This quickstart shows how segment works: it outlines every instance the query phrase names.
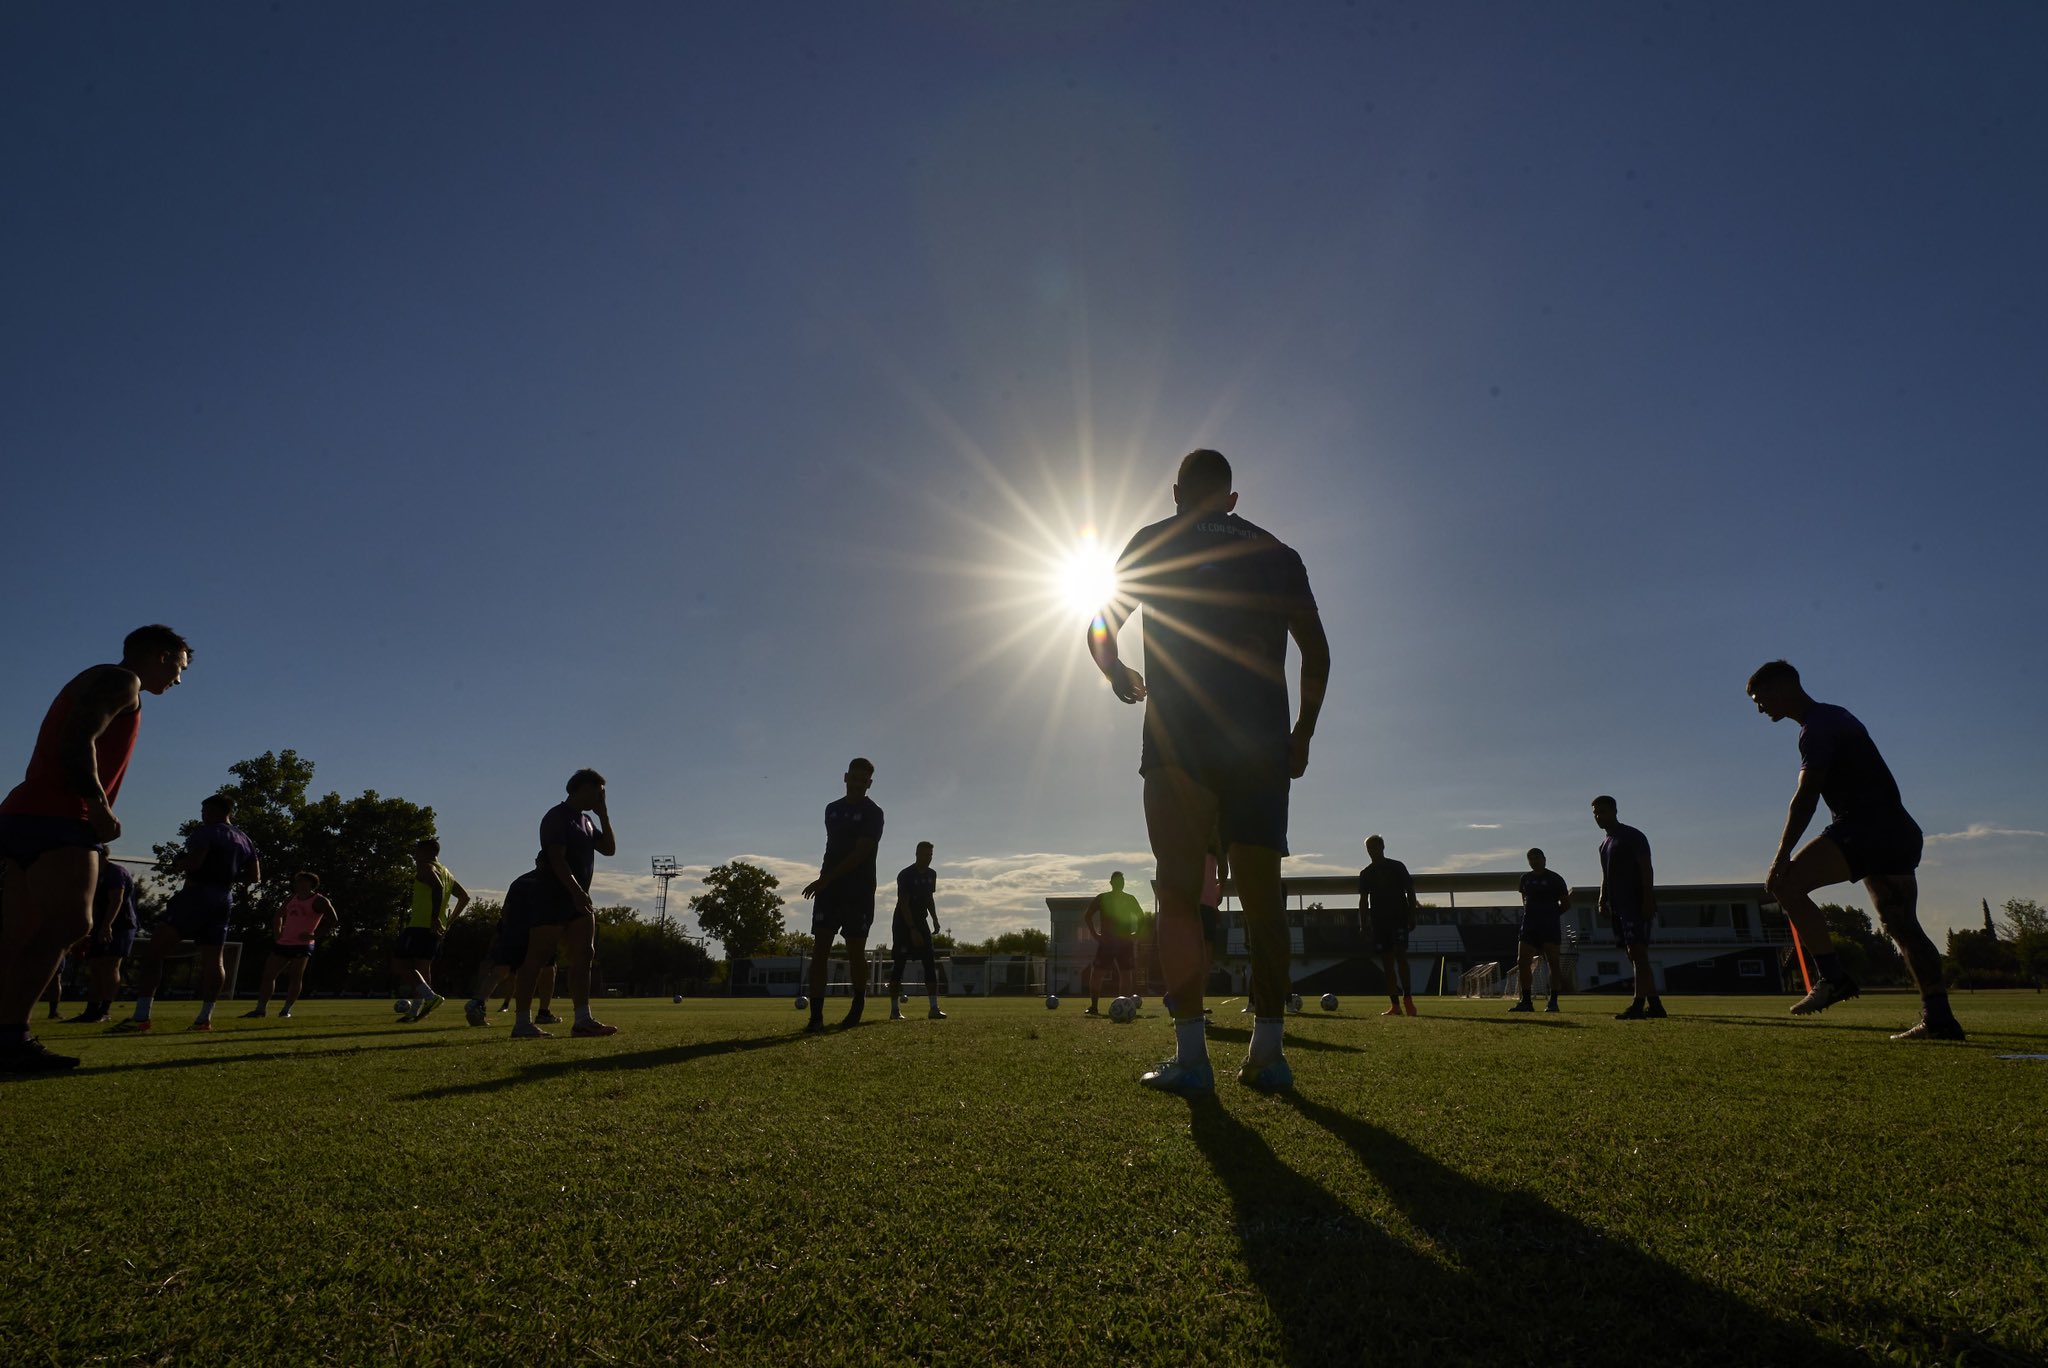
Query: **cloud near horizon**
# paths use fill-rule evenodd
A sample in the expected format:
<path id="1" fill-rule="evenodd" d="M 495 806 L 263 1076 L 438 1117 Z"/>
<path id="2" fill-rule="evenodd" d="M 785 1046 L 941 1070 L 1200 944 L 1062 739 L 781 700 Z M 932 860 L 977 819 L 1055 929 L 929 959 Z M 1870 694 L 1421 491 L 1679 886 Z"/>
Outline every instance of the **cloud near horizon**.
<path id="1" fill-rule="evenodd" d="M 1926 843 L 1973 841 L 1992 838 L 2025 838 L 2048 839 L 2048 831 L 2002 827 L 1987 823 L 1970 823 L 1962 831 L 1928 834 L 1923 838 Z"/>

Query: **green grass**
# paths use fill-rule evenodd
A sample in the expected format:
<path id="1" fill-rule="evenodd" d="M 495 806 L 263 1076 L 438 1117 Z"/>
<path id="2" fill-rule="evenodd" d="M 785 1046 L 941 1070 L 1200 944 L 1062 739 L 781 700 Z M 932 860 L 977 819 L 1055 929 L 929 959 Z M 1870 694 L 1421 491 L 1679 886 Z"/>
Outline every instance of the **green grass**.
<path id="1" fill-rule="evenodd" d="M 1364 999 L 1290 1023 L 1297 1096 L 1261 1098 L 1224 1079 L 1215 1103 L 1196 1105 L 1140 1091 L 1133 1077 L 1168 1049 L 1158 1010 L 1124 1028 L 1031 1001 L 949 1002 L 950 1022 L 907 1021 L 806 1039 L 787 1003 L 607 1004 L 624 1033 L 607 1041 L 520 1041 L 464 1026 L 455 1003 L 419 1026 L 394 1022 L 388 1004 L 306 1002 L 293 1022 L 224 1019 L 211 1037 L 182 1033 L 191 1006 L 169 1003 L 148 1038 L 55 1025 L 42 1038 L 85 1055 L 75 1075 L 0 1083 L 0 1210 L 14 1253 L 0 1277 L 0 1363 L 1072 1362 L 1255 1363 L 2036 1363 L 2047 1361 L 2048 1064 L 1998 1061 L 1998 1053 L 2048 1052 L 2048 999 L 1986 993 L 1957 1000 L 1969 1045 L 1893 1045 L 1916 1004 L 1877 994 L 1796 1023 L 1778 999 L 1677 999 L 1669 1022 L 1614 1023 L 1612 998 L 1569 999 L 1564 1016 L 1506 1019 L 1501 1004 L 1427 1001 L 1423 1018 L 1382 1022 Z M 1240 1058 L 1246 1036 L 1233 1001 L 1211 1036 L 1219 1066 Z"/>

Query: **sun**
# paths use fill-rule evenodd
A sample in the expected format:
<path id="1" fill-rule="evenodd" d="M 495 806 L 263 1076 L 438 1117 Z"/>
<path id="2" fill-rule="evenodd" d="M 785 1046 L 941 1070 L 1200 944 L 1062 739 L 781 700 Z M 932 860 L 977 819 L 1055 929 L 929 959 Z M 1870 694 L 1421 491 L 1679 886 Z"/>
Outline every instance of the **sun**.
<path id="1" fill-rule="evenodd" d="M 1115 554 L 1101 543 L 1092 529 L 1083 532 L 1079 540 L 1067 550 L 1054 567 L 1052 591 L 1060 610 L 1085 623 L 1114 599 L 1118 589 Z"/>

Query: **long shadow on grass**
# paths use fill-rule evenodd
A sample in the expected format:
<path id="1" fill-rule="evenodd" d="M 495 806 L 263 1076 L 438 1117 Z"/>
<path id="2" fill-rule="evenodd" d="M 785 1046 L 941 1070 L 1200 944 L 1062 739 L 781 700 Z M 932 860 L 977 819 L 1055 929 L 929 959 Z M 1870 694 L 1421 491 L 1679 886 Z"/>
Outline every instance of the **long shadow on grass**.
<path id="1" fill-rule="evenodd" d="M 1371 1052 L 1361 1047 L 1299 1035 L 1291 1031 L 1286 1036 L 1286 1049 L 1290 1052 L 1338 1052 L 1366 1054 Z M 1251 1034 L 1249 1030 L 1212 1026 L 1207 1031 L 1207 1039 L 1213 1042 L 1231 1042 L 1248 1044 Z"/>
<path id="2" fill-rule="evenodd" d="M 1581 1029 L 1586 1023 L 1561 1015 L 1553 1016 L 1542 1014 L 1510 1016 L 1503 1013 L 1498 1015 L 1478 1016 L 1453 1015 L 1439 1016 L 1434 1020 L 1515 1029 L 1540 1028 L 1557 1029 Z"/>
<path id="3" fill-rule="evenodd" d="M 565 1075 L 587 1076 L 593 1072 L 658 1068 L 716 1056 L 793 1044 L 806 1038 L 800 1034 L 780 1033 L 773 1035 L 714 1040 L 625 1053 L 575 1055 L 527 1064 L 511 1075 L 428 1089 L 397 1099 L 407 1101 L 424 1101 L 496 1091 L 539 1082 Z"/>
<path id="4" fill-rule="evenodd" d="M 35 1075 L 21 1075 L 15 1077 L 57 1080 L 68 1078 L 86 1078 L 119 1073 L 182 1069 L 246 1063 L 307 1060 L 432 1047 L 444 1042 L 422 1041 L 412 1045 L 274 1051 L 232 1054 L 201 1051 L 172 1058 L 123 1063 L 94 1063 L 88 1055 L 77 1070 Z"/>
<path id="5" fill-rule="evenodd" d="M 1706 1283 L 1523 1192 L 1491 1186 L 1459 1173 L 1380 1127 L 1296 1094 L 1285 1101 L 1346 1146 L 1438 1255 L 1431 1259 L 1401 1243 L 1388 1268 L 1368 1270 L 1369 1284 L 1351 1310 L 1383 1349 L 1414 1358 L 1477 1355 L 1490 1362 L 1716 1364 L 1796 1363 L 1804 1368 L 1861 1363 L 1863 1358 Z M 1328 1278 L 1304 1267 L 1295 1249 L 1262 1249 L 1271 1237 L 1245 1231 L 1245 1253 L 1285 1324 L 1287 1303 L 1309 1295 L 1288 1280 Z M 1327 1365 L 1340 1346 L 1322 1338 L 1295 1337 L 1289 1357 L 1297 1364 Z M 1260 1186 L 1217 1165 L 1241 1210 L 1273 1205 Z M 1384 1252 L 1368 1241 L 1351 1256 L 1372 1258 Z M 1313 1287 L 1317 1300 L 1341 1288 Z"/>

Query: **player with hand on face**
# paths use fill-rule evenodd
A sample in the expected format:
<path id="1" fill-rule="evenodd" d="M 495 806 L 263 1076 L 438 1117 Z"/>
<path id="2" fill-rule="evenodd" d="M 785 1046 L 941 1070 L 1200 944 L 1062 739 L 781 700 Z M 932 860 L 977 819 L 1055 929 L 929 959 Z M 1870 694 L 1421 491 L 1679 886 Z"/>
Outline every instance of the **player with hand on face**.
<path id="1" fill-rule="evenodd" d="M 597 854 L 612 858 L 617 852 L 616 834 L 609 815 L 605 778 L 594 769 L 580 769 L 568 778 L 565 799 L 545 813 L 540 826 L 541 853 L 549 876 L 544 897 L 532 910 L 525 958 L 517 978 L 517 1014 L 511 1035 L 520 1039 L 551 1035 L 532 1020 L 531 1007 L 541 973 L 559 951 L 565 959 L 575 1018 L 571 1035 L 595 1038 L 616 1034 L 618 1028 L 596 1020 L 590 1008 L 591 965 L 595 952 L 595 910 L 589 893 Z"/>

